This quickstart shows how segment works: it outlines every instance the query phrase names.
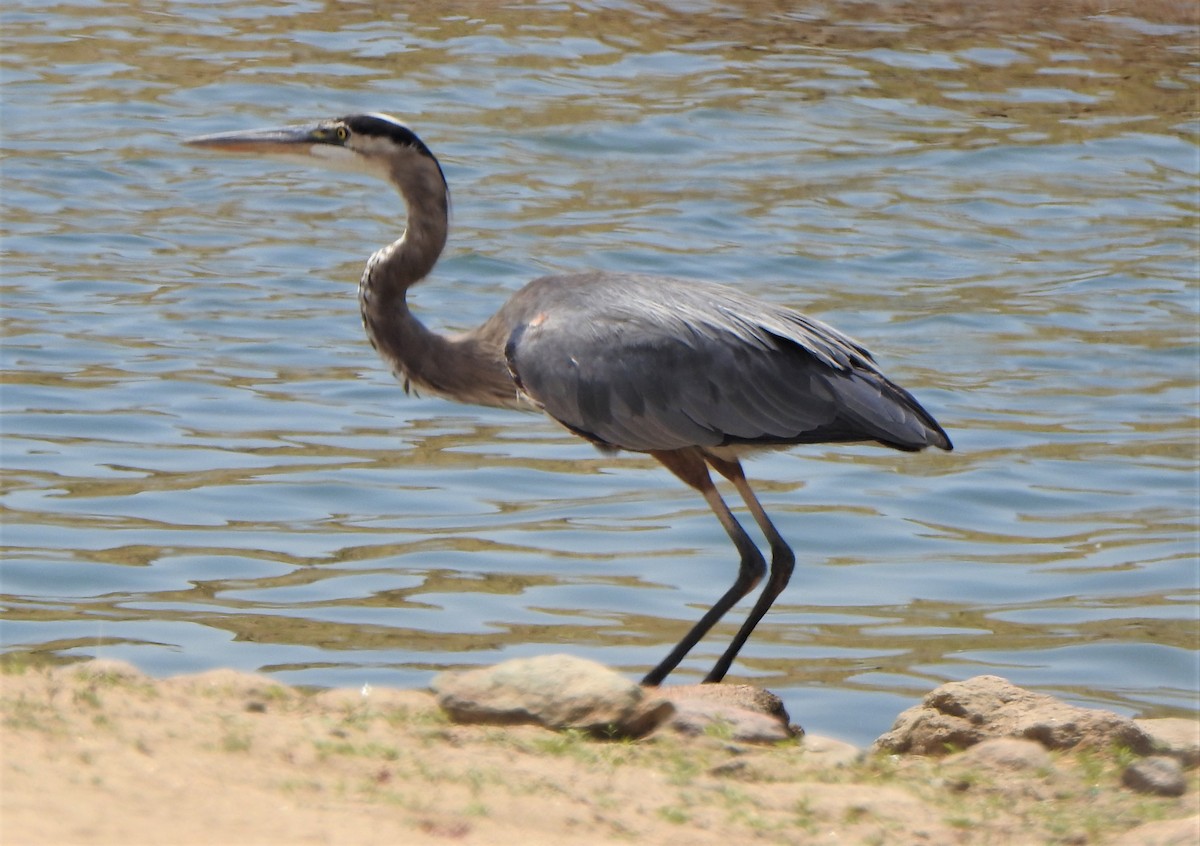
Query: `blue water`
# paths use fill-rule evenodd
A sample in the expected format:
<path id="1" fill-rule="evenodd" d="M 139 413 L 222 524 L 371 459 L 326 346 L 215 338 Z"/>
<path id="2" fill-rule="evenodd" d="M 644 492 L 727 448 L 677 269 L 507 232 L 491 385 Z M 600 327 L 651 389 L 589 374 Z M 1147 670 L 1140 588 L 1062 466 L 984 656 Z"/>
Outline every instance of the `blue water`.
<path id="1" fill-rule="evenodd" d="M 786 17 L 722 6 L 684 15 L 636 4 L 394 11 L 300 3 L 170 4 L 152 12 L 122 5 L 13 3 L 0 12 L 2 107 L 3 504 L 0 637 L 9 659 L 48 662 L 121 657 L 158 676 L 229 666 L 308 685 L 425 685 L 437 670 L 560 651 L 604 661 L 635 678 L 654 665 L 734 578 L 735 552 L 701 499 L 644 456 L 599 454 L 547 419 L 403 395 L 362 337 L 354 291 L 364 258 L 403 228 L 399 199 L 367 178 L 203 153 L 180 145 L 182 137 L 382 109 L 407 119 L 441 158 L 454 195 L 454 228 L 445 258 L 412 300 L 432 326 L 470 328 L 535 275 L 588 268 L 647 271 L 719 280 L 812 313 L 854 335 L 946 425 L 955 453 L 904 455 L 872 447 L 816 446 L 754 458 L 746 469 L 800 561 L 793 582 L 729 674 L 776 690 L 805 729 L 866 744 L 934 684 L 984 673 L 1127 715 L 1196 714 L 1200 639 L 1197 513 L 1198 263 L 1194 30 L 1175 22 L 1098 17 L 933 26 L 866 6 Z M 696 649 L 671 680 L 698 681 L 736 629 L 747 603 Z"/>

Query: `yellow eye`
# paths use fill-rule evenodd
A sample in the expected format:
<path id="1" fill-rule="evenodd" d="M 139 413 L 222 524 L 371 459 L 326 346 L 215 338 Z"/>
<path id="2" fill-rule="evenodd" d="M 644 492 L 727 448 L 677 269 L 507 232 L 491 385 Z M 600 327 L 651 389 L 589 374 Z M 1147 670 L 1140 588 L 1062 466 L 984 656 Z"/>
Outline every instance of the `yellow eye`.
<path id="1" fill-rule="evenodd" d="M 344 126 L 338 126 L 335 131 L 336 137 L 338 140 L 343 142 L 347 140 L 349 136 L 349 130 Z"/>

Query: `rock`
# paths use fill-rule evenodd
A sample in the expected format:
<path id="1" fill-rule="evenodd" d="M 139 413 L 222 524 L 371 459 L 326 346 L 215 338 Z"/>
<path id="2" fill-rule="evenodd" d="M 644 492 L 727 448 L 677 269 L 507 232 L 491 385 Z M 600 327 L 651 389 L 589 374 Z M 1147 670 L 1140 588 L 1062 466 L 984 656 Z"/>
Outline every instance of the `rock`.
<path id="1" fill-rule="evenodd" d="M 1176 759 L 1166 756 L 1152 756 L 1134 762 L 1125 769 L 1122 775 L 1122 784 L 1138 792 L 1164 796 L 1182 796 L 1186 789 L 1186 781 L 1182 767 Z"/>
<path id="2" fill-rule="evenodd" d="M 1035 741 L 1015 738 L 1000 738 L 986 739 L 966 750 L 946 757 L 946 764 L 966 768 L 979 768 L 994 772 L 1003 770 L 1014 771 L 1031 771 L 1044 770 L 1053 766 L 1052 758 L 1045 748 Z"/>
<path id="3" fill-rule="evenodd" d="M 1200 816 L 1193 816 L 1184 819 L 1159 821 L 1145 824 L 1127 832 L 1112 842 L 1112 846 L 1193 846 L 1200 841 Z"/>
<path id="4" fill-rule="evenodd" d="M 789 723 L 789 717 L 781 699 L 769 691 L 750 685 L 720 684 L 707 684 L 702 684 L 661 687 L 652 689 L 653 693 L 676 704 L 686 700 L 701 700 L 711 703 L 721 703 L 766 715 L 775 717 L 785 723 Z"/>
<path id="5" fill-rule="evenodd" d="M 1064 749 L 1078 746 L 1091 747 L 1123 746 L 1141 755 L 1151 751 L 1150 736 L 1130 719 L 1106 711 L 1072 706 L 1053 697 L 1025 690 L 995 676 L 979 676 L 966 681 L 945 684 L 927 694 L 920 705 L 907 710 L 900 715 L 890 731 L 876 740 L 873 748 L 886 753 L 939 754 L 972 746 L 987 738 L 998 737 L 1022 738 L 1036 741 L 1048 749 Z"/>
<path id="6" fill-rule="evenodd" d="M 1181 718 L 1159 718 L 1155 719 L 1138 719 L 1133 722 L 1150 736 L 1154 752 L 1171 756 L 1177 760 L 1186 768 L 1194 768 L 1200 765 L 1200 721 Z"/>
<path id="7" fill-rule="evenodd" d="M 780 699 L 768 691 L 746 685 L 702 684 L 659 688 L 648 694 L 656 700 L 669 702 L 675 710 L 663 726 L 690 737 L 707 733 L 729 740 L 750 743 L 770 743 L 795 738 L 801 730 L 790 725 L 787 713 Z"/>
<path id="8" fill-rule="evenodd" d="M 832 738 L 822 736 L 805 734 L 803 738 L 803 749 L 806 761 L 819 765 L 834 767 L 847 766 L 861 760 L 865 752 L 852 744 Z"/>
<path id="9" fill-rule="evenodd" d="M 532 723 L 555 729 L 577 729 L 601 736 L 639 737 L 654 729 L 671 715 L 674 707 L 665 700 L 645 696 L 644 689 L 615 672 L 597 663 L 564 655 L 551 655 L 507 661 L 493 667 L 440 673 L 431 685 L 439 705 L 451 719 L 459 722 L 505 725 Z"/>
<path id="10" fill-rule="evenodd" d="M 766 769 L 752 758 L 748 759 L 743 756 L 732 759 L 711 767 L 708 771 L 710 775 L 723 778 L 736 778 L 748 781 L 756 781 L 763 780 L 763 775 Z"/>
<path id="11" fill-rule="evenodd" d="M 673 706 L 674 713 L 668 718 L 663 727 L 688 736 L 698 736 L 706 733 L 724 739 L 749 743 L 769 743 L 792 739 L 794 735 L 788 725 L 776 718 L 727 704 L 685 699 Z"/>
<path id="12" fill-rule="evenodd" d="M 1050 801 L 1060 791 L 1066 789 L 1064 781 L 1078 781 L 1056 769 L 1052 755 L 1038 742 L 1024 739 L 1000 737 L 986 739 L 965 750 L 948 756 L 942 764 L 946 778 L 944 784 L 954 791 L 960 792 L 980 790 L 1003 797 L 1002 801 L 1020 802 L 1029 799 L 1036 801 Z"/>

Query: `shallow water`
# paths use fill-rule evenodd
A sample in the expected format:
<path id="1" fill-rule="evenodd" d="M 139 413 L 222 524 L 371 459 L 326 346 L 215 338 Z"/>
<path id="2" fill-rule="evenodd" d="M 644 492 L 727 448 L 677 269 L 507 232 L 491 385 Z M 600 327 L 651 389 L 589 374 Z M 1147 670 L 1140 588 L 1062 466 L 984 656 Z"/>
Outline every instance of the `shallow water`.
<path id="1" fill-rule="evenodd" d="M 1196 714 L 1198 690 L 1196 28 L 1164 2 L 1138 20 L 1064 7 L 1051 19 L 1029 9 L 977 19 L 955 6 L 817 6 L 790 15 L 767 3 L 699 4 L 681 13 L 653 4 L 433 4 L 409 11 L 334 3 L 163 4 L 153 12 L 117 3 L 12 3 L 0 13 L 3 78 L 3 644 L 10 660 L 69 661 L 103 654 L 163 675 L 229 665 L 308 685 L 424 685 L 436 670 L 557 651 L 598 659 L 637 677 L 656 662 L 734 577 L 734 551 L 701 500 L 644 456 L 602 456 L 546 419 L 404 395 L 362 337 L 353 291 L 364 259 L 404 225 L 399 199 L 367 179 L 181 148 L 182 137 L 376 110 L 402 115 L 440 156 L 455 197 L 452 242 L 434 277 L 412 299 L 431 324 L 454 330 L 477 324 L 524 282 L 549 270 L 639 270 L 722 280 L 821 317 L 857 337 L 946 425 L 954 453 L 906 455 L 871 447 L 817 446 L 756 458 L 746 468 L 800 561 L 792 586 L 761 625 L 729 676 L 775 689 L 807 730 L 867 743 L 931 685 L 983 673 L 1130 715 Z M 748 603 L 695 650 L 671 680 L 697 681 L 720 653 Z"/>

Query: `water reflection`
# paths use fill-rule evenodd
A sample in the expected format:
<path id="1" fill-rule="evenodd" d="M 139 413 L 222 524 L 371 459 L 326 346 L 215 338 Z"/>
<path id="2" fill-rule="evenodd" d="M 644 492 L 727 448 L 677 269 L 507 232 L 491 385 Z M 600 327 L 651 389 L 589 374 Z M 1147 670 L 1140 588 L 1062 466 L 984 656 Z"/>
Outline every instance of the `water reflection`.
<path id="1" fill-rule="evenodd" d="M 816 448 L 762 458 L 748 468 L 801 558 L 795 581 L 733 670 L 778 690 L 807 729 L 868 741 L 930 684 L 984 672 L 1130 713 L 1194 713 L 1197 686 L 1195 24 L 1154 3 L 1137 20 L 1096 13 L 1087 3 L 980 10 L 977 4 L 923 6 L 714 4 L 701 11 L 629 3 L 507 7 L 473 3 L 416 6 L 265 3 L 163 6 L 9 4 L 4 11 L 3 458 L 3 639 L 9 655 L 56 661 L 107 654 L 164 674 L 228 665 L 313 684 L 424 684 L 436 668 L 565 649 L 639 673 L 654 664 L 733 576 L 726 539 L 701 502 L 640 456 L 602 457 L 542 419 L 403 397 L 362 339 L 352 293 L 363 259 L 401 228 L 399 202 L 374 183 L 271 164 L 203 159 L 178 147 L 182 136 L 380 108 L 406 115 L 443 159 L 456 201 L 450 249 L 416 306 L 448 330 L 472 326 L 535 274 L 594 267 L 723 279 L 814 313 L 861 337 L 951 430 L 958 453 L 904 457 L 866 448 Z M 732 617 L 683 668 L 682 681 L 707 669 L 739 622 Z"/>

